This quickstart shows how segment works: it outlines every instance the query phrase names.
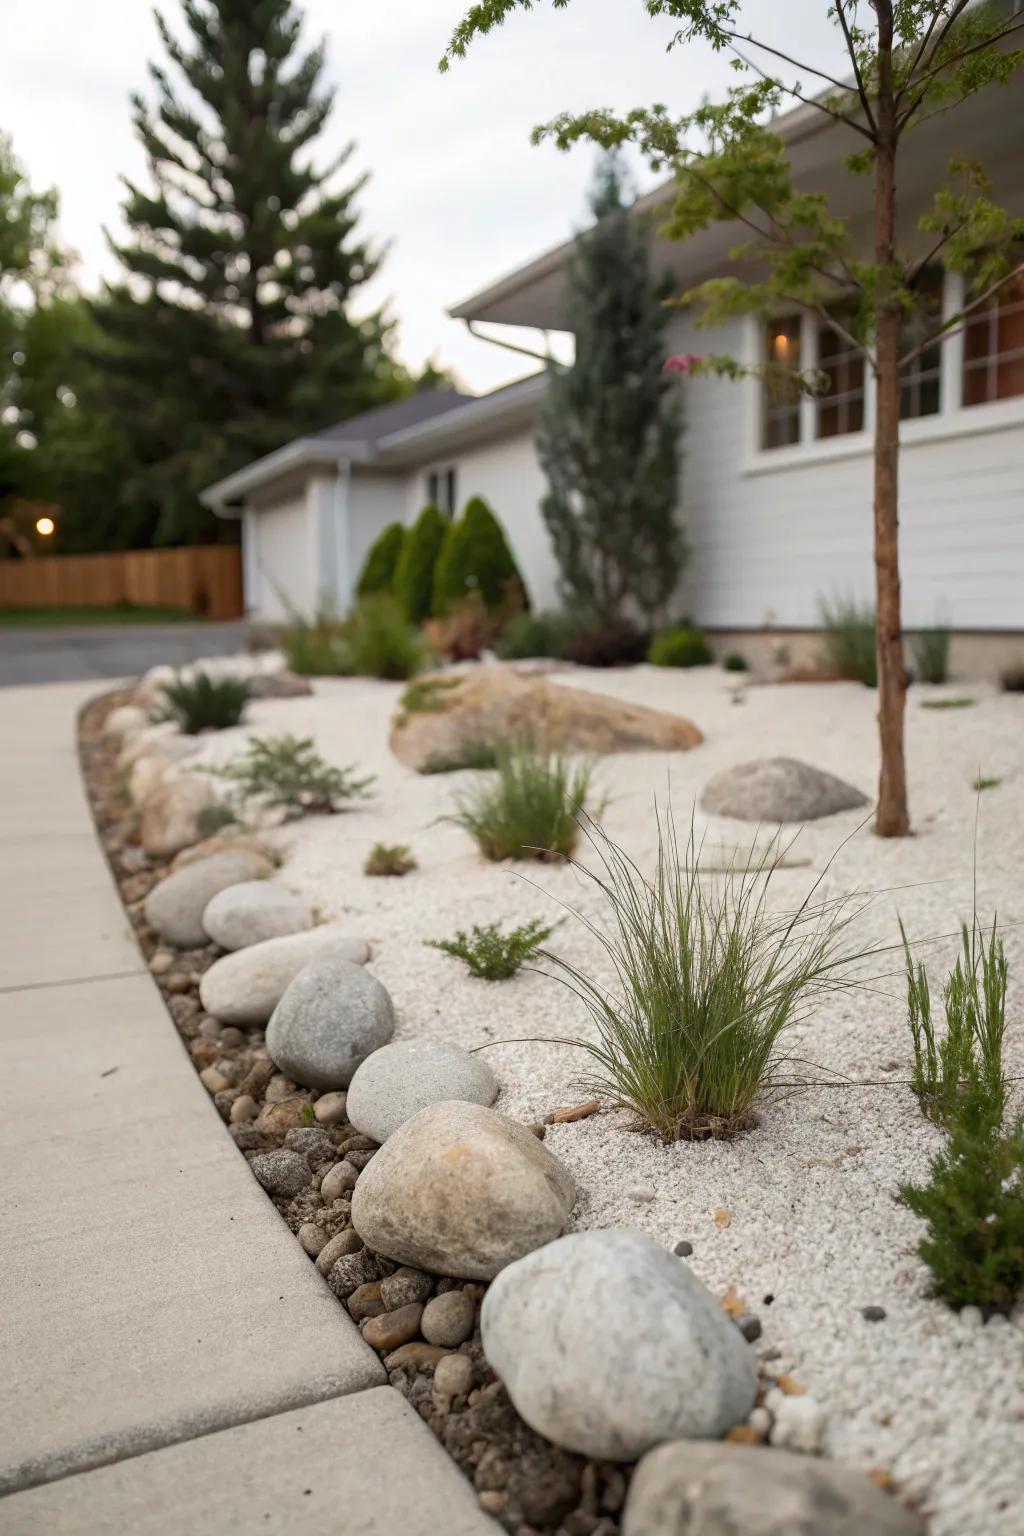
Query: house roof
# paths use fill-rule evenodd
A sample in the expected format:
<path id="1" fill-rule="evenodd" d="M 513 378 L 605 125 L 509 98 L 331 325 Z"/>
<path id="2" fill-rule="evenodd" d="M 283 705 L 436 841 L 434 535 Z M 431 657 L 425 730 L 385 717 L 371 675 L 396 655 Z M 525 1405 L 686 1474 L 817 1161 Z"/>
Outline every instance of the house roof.
<path id="1" fill-rule="evenodd" d="M 455 453 L 470 445 L 529 422 L 547 384 L 544 370 L 482 396 L 472 396 L 451 388 L 423 392 L 357 416 L 316 433 L 299 438 L 201 491 L 199 500 L 220 516 L 235 517 L 245 497 L 288 475 L 318 468 L 336 469 L 345 464 L 386 471 L 406 469 L 431 460 L 440 453 Z"/>

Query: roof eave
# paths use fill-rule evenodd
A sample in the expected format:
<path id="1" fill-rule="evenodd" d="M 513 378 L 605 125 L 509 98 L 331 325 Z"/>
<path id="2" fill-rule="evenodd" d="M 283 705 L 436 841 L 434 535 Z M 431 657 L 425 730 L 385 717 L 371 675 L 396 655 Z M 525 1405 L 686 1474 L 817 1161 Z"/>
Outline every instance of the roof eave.
<path id="1" fill-rule="evenodd" d="M 200 491 L 199 502 L 220 517 L 231 519 L 238 518 L 240 504 L 247 495 L 297 469 L 310 468 L 320 464 L 333 467 L 365 456 L 365 445 L 353 443 L 344 445 L 332 444 L 313 438 L 299 438 Z"/>

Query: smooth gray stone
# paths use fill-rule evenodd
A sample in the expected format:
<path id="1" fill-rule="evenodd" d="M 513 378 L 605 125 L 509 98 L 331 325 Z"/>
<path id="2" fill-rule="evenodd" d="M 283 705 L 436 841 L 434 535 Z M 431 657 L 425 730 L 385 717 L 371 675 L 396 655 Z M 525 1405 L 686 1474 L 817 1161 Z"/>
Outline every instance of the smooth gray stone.
<path id="1" fill-rule="evenodd" d="M 262 880 L 273 871 L 268 861 L 249 851 L 240 850 L 220 853 L 187 865 L 170 874 L 151 890 L 145 904 L 145 920 L 167 942 L 181 949 L 204 947 L 209 941 L 203 922 L 203 915 L 208 905 L 217 894 L 230 886 Z"/>
<path id="2" fill-rule="evenodd" d="M 352 963 L 363 964 L 369 957 L 369 949 L 365 941 L 349 934 L 338 924 L 329 924 L 301 933 L 264 941 L 223 957 L 205 972 L 200 983 L 200 996 L 204 1009 L 225 1023 L 253 1027 L 266 1024 L 291 981 L 308 964 L 331 954 Z"/>
<path id="3" fill-rule="evenodd" d="M 533 1429 L 564 1448 L 601 1459 L 632 1460 L 660 1442 L 676 1437 L 718 1438 L 747 1417 L 755 1402 L 757 1379 L 752 1355 L 741 1335 L 712 1294 L 683 1261 L 640 1232 L 616 1229 L 587 1231 L 562 1237 L 502 1270 L 484 1298 L 481 1321 L 483 1347 L 488 1362 L 504 1382 L 515 1408 Z"/>
<path id="4" fill-rule="evenodd" d="M 814 820 L 840 812 L 865 806 L 869 803 L 865 795 L 836 776 L 795 759 L 779 757 L 752 761 L 721 771 L 709 780 L 700 796 L 700 805 L 704 812 L 743 820 L 774 823 L 796 823 Z"/>
<path id="5" fill-rule="evenodd" d="M 389 1042 L 394 1029 L 394 1013 L 390 995 L 379 980 L 360 966 L 344 959 L 329 956 L 306 965 L 286 988 L 269 1022 L 266 1035 L 267 1050 L 274 1063 L 295 1082 L 321 1090 L 347 1088 L 357 1067 L 374 1051 Z"/>
<path id="6" fill-rule="evenodd" d="M 314 917 L 310 905 L 299 896 L 270 880 L 244 881 L 223 889 L 212 898 L 203 912 L 202 923 L 208 937 L 225 950 L 236 951 L 254 944 L 308 930 L 313 927 Z"/>
<path id="7" fill-rule="evenodd" d="M 498 1094 L 498 1082 L 493 1072 L 479 1054 L 473 1055 L 457 1046 L 429 1038 L 398 1040 L 374 1052 L 355 1072 L 348 1090 L 347 1117 L 355 1129 L 383 1144 L 399 1126 L 428 1105 L 446 1100 L 461 1099 L 490 1107 Z"/>

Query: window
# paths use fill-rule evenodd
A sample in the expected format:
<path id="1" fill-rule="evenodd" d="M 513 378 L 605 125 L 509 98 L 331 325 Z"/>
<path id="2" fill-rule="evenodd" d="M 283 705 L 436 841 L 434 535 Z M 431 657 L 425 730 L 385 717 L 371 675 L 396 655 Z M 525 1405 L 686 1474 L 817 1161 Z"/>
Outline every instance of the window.
<path id="1" fill-rule="evenodd" d="M 769 449 L 796 444 L 800 437 L 800 411 L 801 393 L 798 384 L 784 378 L 769 378 L 765 380 L 763 395 L 762 448 Z M 766 362 L 782 369 L 798 370 L 801 366 L 801 320 L 797 315 L 768 323 L 765 341 Z"/>
<path id="2" fill-rule="evenodd" d="M 817 324 L 817 368 L 826 380 L 823 392 L 816 396 L 816 421 L 815 436 L 820 439 L 861 431 L 864 425 L 865 373 L 863 352 L 825 320 Z M 851 318 L 846 312 L 836 315 L 839 322 L 847 326 Z"/>
<path id="3" fill-rule="evenodd" d="M 964 337 L 962 402 L 965 407 L 1024 395 L 1024 275 L 1006 284 L 990 301 L 972 312 L 965 326 Z"/>
<path id="4" fill-rule="evenodd" d="M 426 477 L 427 500 L 435 505 L 443 512 L 451 516 L 456 511 L 456 472 L 453 466 L 429 471 Z"/>
<path id="5" fill-rule="evenodd" d="M 940 409 L 940 385 L 942 362 L 942 343 L 935 342 L 903 369 L 901 381 L 900 416 L 904 421 L 937 414 Z M 925 268 L 918 285 L 919 307 L 904 325 L 900 342 L 901 356 L 938 328 L 943 316 L 943 274 L 941 268 Z"/>

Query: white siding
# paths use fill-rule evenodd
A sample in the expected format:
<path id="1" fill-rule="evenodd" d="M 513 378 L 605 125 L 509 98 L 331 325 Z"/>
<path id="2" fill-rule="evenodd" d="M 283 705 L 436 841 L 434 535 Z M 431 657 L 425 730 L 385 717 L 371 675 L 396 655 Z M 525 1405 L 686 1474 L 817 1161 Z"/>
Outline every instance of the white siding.
<path id="1" fill-rule="evenodd" d="M 315 608 L 317 599 L 317 572 L 305 486 L 277 500 L 268 500 L 246 513 L 246 533 L 255 530 L 255 547 L 246 562 L 252 580 L 251 616 L 260 622 L 277 623 L 287 620 L 291 612 L 309 614 Z"/>
<path id="2" fill-rule="evenodd" d="M 871 457 L 863 443 L 847 456 L 793 464 L 756 452 L 758 384 L 697 377 L 683 383 L 685 419 L 682 502 L 690 553 L 683 598 L 694 620 L 710 628 L 815 627 L 821 597 L 837 594 L 869 598 L 873 589 Z M 985 406 L 909 425 L 901 453 L 901 541 L 905 623 L 910 627 L 932 623 L 941 613 L 960 629 L 1024 629 L 1024 420 L 994 431 L 965 431 Z M 672 326 L 671 351 L 747 353 L 751 333 L 742 320 L 714 331 L 700 331 L 681 318 Z M 921 429 L 930 433 L 946 429 L 960 435 L 909 441 Z M 997 409 L 1012 417 L 1024 402 L 1007 402 Z M 824 451 L 843 453 L 842 439 L 832 439 Z"/>
<path id="3" fill-rule="evenodd" d="M 557 571 L 547 532 L 539 509 L 547 484 L 538 462 L 532 432 L 522 430 L 515 435 L 447 457 L 435 467 L 455 466 L 457 478 L 457 503 L 460 510 L 472 496 L 481 496 L 486 500 L 505 529 L 525 583 L 532 606 L 537 610 L 557 605 Z M 425 467 L 408 476 L 406 495 L 406 523 L 413 521 L 426 501 Z"/>

